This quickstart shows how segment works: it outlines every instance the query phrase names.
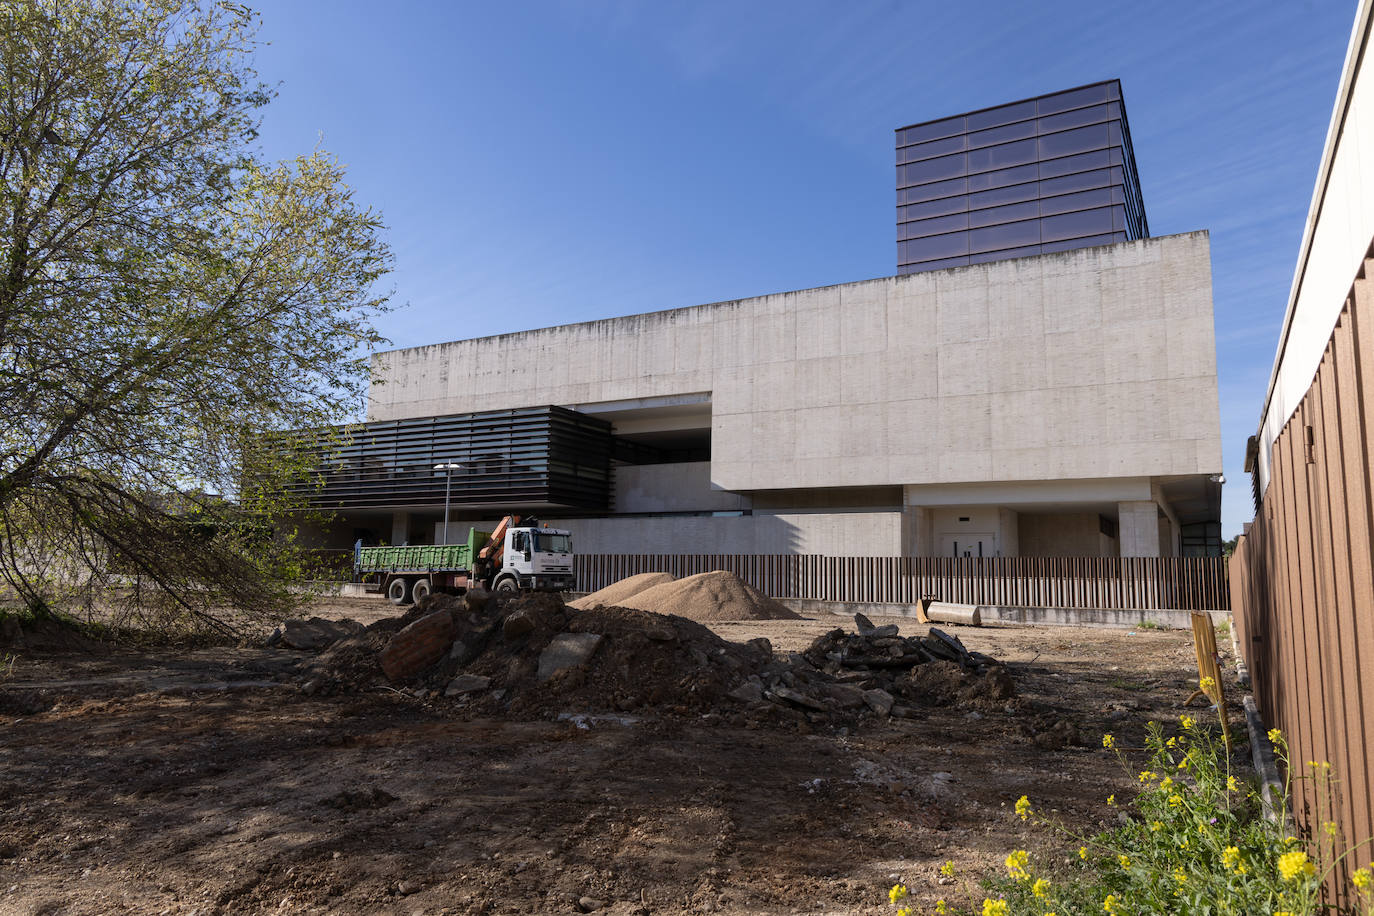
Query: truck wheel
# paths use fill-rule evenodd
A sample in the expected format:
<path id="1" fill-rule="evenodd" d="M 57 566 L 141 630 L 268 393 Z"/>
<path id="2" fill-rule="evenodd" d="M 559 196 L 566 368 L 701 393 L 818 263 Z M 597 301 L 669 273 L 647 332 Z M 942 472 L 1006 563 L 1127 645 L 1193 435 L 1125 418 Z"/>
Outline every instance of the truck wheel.
<path id="1" fill-rule="evenodd" d="M 398 576 L 392 579 L 389 583 L 387 589 L 387 597 L 394 605 L 401 606 L 408 603 L 410 595 L 410 583 L 406 578 Z"/>
<path id="2" fill-rule="evenodd" d="M 431 579 L 426 578 L 422 578 L 415 581 L 411 590 L 411 600 L 417 603 L 432 593 L 432 589 Z"/>
<path id="3" fill-rule="evenodd" d="M 517 580 L 512 577 L 504 577 L 495 582 L 495 591 L 509 594 L 518 592 L 519 588 Z"/>

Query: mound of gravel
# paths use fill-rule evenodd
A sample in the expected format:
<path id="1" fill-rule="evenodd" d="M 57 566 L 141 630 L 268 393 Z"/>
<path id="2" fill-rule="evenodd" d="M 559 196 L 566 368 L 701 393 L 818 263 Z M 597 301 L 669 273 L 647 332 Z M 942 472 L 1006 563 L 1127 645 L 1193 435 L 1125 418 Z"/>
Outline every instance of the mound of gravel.
<path id="1" fill-rule="evenodd" d="M 701 622 L 742 620 L 801 619 L 798 614 L 744 582 L 734 573 L 719 570 L 699 574 L 648 588 L 622 602 L 623 606 L 665 615 L 674 615 Z"/>
<path id="2" fill-rule="evenodd" d="M 568 603 L 569 607 L 584 610 L 600 607 L 625 606 L 625 602 L 634 596 L 652 587 L 676 581 L 672 575 L 664 572 L 650 572 L 624 578 L 600 590 Z"/>

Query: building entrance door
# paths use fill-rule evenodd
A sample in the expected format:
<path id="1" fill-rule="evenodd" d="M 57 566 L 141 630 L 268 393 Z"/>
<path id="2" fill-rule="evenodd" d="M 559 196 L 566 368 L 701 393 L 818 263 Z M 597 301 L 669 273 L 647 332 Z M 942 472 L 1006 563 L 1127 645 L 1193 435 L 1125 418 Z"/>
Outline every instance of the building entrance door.
<path id="1" fill-rule="evenodd" d="M 962 532 L 958 534 L 947 534 L 942 537 L 941 556 L 966 557 L 991 557 L 996 555 L 996 548 L 994 535 L 987 533 L 974 533 Z"/>

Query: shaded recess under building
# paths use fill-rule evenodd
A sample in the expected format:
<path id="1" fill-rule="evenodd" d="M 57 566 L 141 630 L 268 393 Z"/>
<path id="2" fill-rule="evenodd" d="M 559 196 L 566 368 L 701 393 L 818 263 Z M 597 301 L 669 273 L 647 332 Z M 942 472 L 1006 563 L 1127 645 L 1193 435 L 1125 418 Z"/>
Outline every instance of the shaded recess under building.
<path id="1" fill-rule="evenodd" d="M 1149 232 L 1119 80 L 1112 80 L 897 129 L 896 143 L 898 272 L 904 274 L 1146 238 Z"/>

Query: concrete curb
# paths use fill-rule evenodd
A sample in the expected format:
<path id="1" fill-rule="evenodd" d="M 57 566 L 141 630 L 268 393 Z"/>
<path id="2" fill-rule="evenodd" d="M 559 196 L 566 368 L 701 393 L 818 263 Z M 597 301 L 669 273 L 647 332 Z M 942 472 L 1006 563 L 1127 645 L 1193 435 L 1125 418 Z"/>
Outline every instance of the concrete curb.
<path id="1" fill-rule="evenodd" d="M 1261 781 L 1261 798 L 1264 817 L 1280 825 L 1286 836 L 1288 832 L 1287 810 L 1277 810 L 1276 801 L 1283 796 L 1283 786 L 1278 773 L 1272 746 L 1260 717 L 1257 704 L 1253 696 L 1248 694 L 1242 699 L 1250 742 L 1253 766 Z"/>
<path id="2" fill-rule="evenodd" d="M 1147 622 L 1165 629 L 1191 629 L 1190 611 L 1166 609 L 1135 610 L 1055 607 L 1035 608 L 982 605 L 977 607 L 984 623 L 1026 625 L 1134 629 Z M 919 604 L 839 602 L 808 599 L 776 599 L 791 609 L 808 616 L 838 615 L 851 616 L 855 613 L 876 616 L 918 617 Z M 1215 623 L 1229 617 L 1229 611 L 1217 610 L 1210 612 Z"/>

